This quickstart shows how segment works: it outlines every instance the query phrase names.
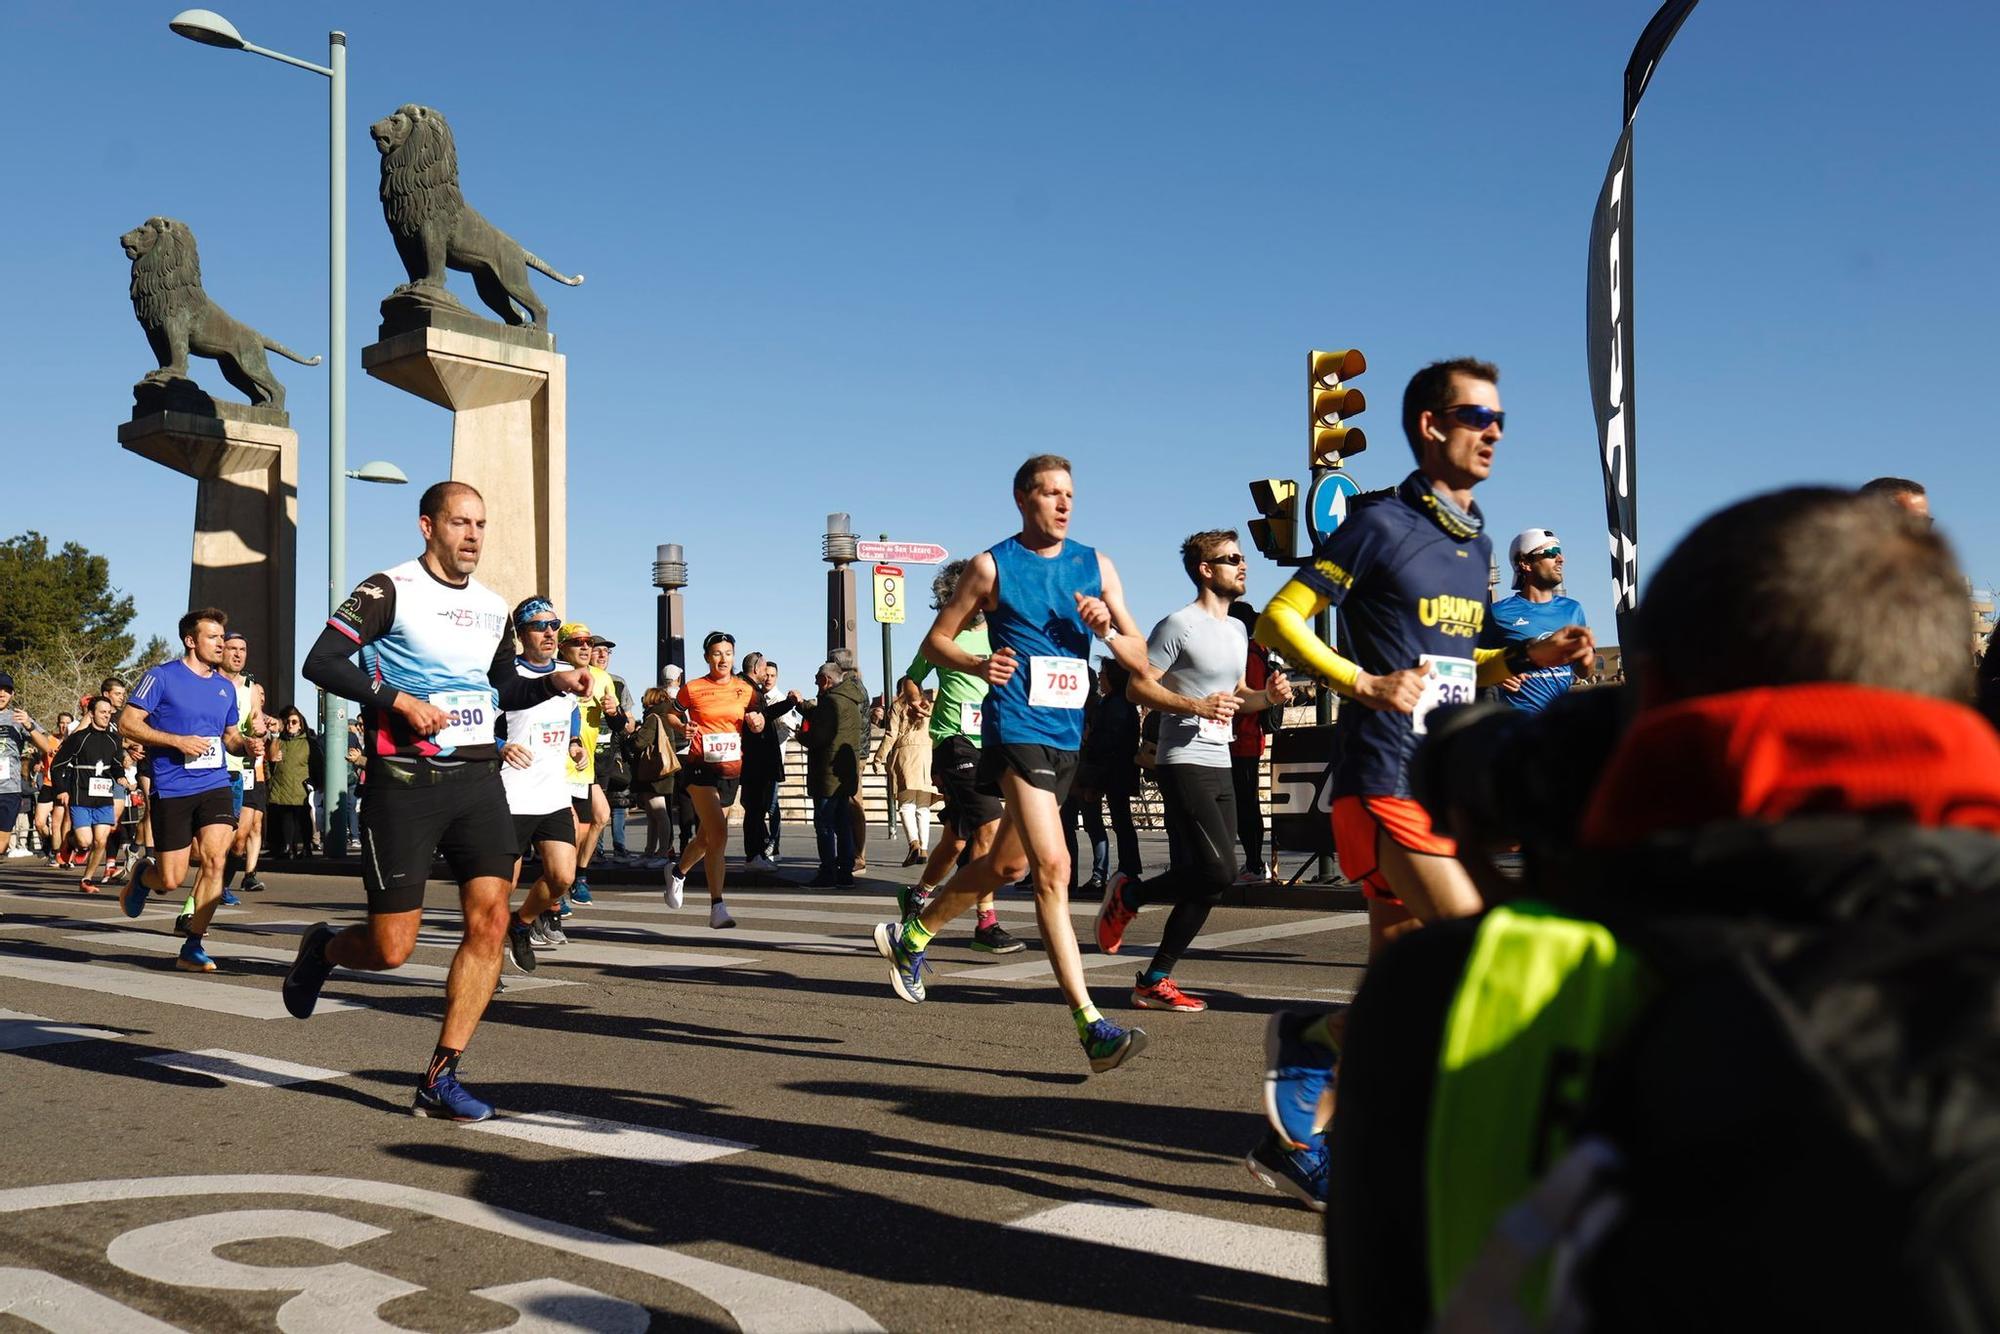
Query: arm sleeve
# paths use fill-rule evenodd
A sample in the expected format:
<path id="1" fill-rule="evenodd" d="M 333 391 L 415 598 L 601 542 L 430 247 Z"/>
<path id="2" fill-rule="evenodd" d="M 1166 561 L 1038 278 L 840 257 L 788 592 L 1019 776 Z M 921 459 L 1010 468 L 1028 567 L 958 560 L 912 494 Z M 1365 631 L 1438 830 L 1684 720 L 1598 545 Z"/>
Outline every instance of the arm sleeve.
<path id="1" fill-rule="evenodd" d="M 1257 621 L 1256 641 L 1280 653 L 1286 660 L 1321 677 L 1342 693 L 1352 697 L 1361 668 L 1320 640 L 1312 627 L 1312 619 L 1332 604 L 1332 599 L 1302 577 L 1295 577 L 1279 590 Z"/>
<path id="2" fill-rule="evenodd" d="M 552 672 L 543 676 L 525 676 L 513 669 L 512 655 L 507 653 L 503 638 L 501 652 L 489 670 L 488 682 L 494 689 L 502 711 L 516 711 L 530 708 L 560 693 Z"/>
<path id="3" fill-rule="evenodd" d="M 395 622 L 395 584 L 383 574 L 376 573 L 363 580 L 334 612 L 302 663 L 301 673 L 310 682 L 341 697 L 377 707 L 389 708 L 398 692 L 391 685 L 374 679 L 351 657 L 356 649 L 385 635 Z"/>

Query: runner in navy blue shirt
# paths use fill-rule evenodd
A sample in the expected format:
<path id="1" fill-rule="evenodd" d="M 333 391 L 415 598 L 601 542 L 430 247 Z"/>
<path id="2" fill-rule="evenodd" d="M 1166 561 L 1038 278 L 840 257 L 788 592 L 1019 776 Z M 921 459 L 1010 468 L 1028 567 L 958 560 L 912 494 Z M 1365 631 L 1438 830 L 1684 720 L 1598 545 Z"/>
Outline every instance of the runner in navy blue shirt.
<path id="1" fill-rule="evenodd" d="M 1480 647 L 1506 649 L 1560 632 L 1566 626 L 1587 624 L 1581 603 L 1555 592 L 1563 583 L 1564 559 L 1559 539 L 1551 529 L 1533 527 L 1517 535 L 1510 544 L 1509 555 L 1517 594 L 1493 604 L 1482 633 Z M 1539 712 L 1569 691 L 1588 668 L 1588 662 L 1534 668 L 1501 682 L 1500 700 L 1525 712 Z"/>
<path id="2" fill-rule="evenodd" d="M 132 692 L 118 721 L 119 734 L 146 747 L 153 780 L 151 811 L 154 853 L 135 870 L 120 900 L 127 916 L 138 917 L 149 893 L 178 893 L 188 871 L 191 845 L 199 845 L 193 909 L 176 966 L 187 972 L 213 972 L 216 966 L 203 947 L 204 935 L 221 898 L 223 871 L 237 824 L 225 754 L 261 756 L 262 742 L 239 733 L 236 687 L 221 671 L 227 615 L 216 608 L 192 610 L 178 624 L 185 651 L 183 658 L 150 669 Z"/>

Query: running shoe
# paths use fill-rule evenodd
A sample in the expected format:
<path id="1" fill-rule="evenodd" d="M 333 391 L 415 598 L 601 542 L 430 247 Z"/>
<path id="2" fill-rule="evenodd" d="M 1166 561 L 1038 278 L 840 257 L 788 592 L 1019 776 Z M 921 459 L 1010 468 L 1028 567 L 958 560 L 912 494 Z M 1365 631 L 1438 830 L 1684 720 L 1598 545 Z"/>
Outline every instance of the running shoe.
<path id="1" fill-rule="evenodd" d="M 1130 879 L 1121 873 L 1113 876 L 1106 886 L 1095 926 L 1095 938 L 1101 952 L 1113 955 L 1119 953 L 1126 928 L 1136 915 L 1136 911 L 1126 907 L 1121 892 Z"/>
<path id="2" fill-rule="evenodd" d="M 562 899 L 558 900 L 552 910 L 554 916 L 559 920 L 566 919 L 574 915 L 574 910 L 570 907 L 567 894 Z"/>
<path id="3" fill-rule="evenodd" d="M 515 965 L 524 972 L 533 972 L 537 965 L 531 926 L 516 919 L 510 921 L 507 939 L 508 951 Z"/>
<path id="4" fill-rule="evenodd" d="M 1092 1022 L 1080 1040 L 1094 1073 L 1104 1073 L 1116 1068 L 1145 1049 L 1148 1039 L 1142 1028 L 1125 1029 L 1101 1018 Z"/>
<path id="5" fill-rule="evenodd" d="M 173 926 L 173 933 L 182 936 L 189 936 L 191 932 L 192 913 L 181 913 L 176 916 Z"/>
<path id="6" fill-rule="evenodd" d="M 687 901 L 687 876 L 682 874 L 679 862 L 668 862 L 667 867 L 667 891 L 664 897 L 669 908 L 677 908 Z"/>
<path id="7" fill-rule="evenodd" d="M 769 856 L 760 853 L 746 862 L 746 869 L 764 872 L 775 872 L 778 868 L 776 863 Z"/>
<path id="8" fill-rule="evenodd" d="M 903 946 L 904 929 L 900 923 L 880 923 L 874 929 L 874 940 L 879 953 L 890 964 L 892 985 L 901 998 L 912 1003 L 921 1003 L 926 995 L 922 975 L 926 965 L 924 951 L 908 953 Z"/>
<path id="9" fill-rule="evenodd" d="M 1025 950 L 1026 946 L 996 922 L 990 926 L 976 927 L 973 935 L 971 947 L 974 951 L 997 955 L 1017 953 Z"/>
<path id="10" fill-rule="evenodd" d="M 569 901 L 579 904 L 588 905 L 594 901 L 587 881 L 579 878 L 572 886 L 567 897 Z"/>
<path id="11" fill-rule="evenodd" d="M 920 916 L 935 898 L 935 890 L 919 886 L 897 886 L 896 893 L 900 917 L 905 922 L 916 916 Z"/>
<path id="12" fill-rule="evenodd" d="M 220 902 L 222 906 L 239 906 L 243 900 L 232 891 L 225 889 L 221 896 Z"/>
<path id="13" fill-rule="evenodd" d="M 1131 996 L 1132 1003 L 1136 1008 L 1185 1012 L 1201 1012 L 1209 1008 L 1206 1001 L 1183 992 L 1169 976 L 1147 986 L 1141 973 L 1135 980 L 1135 987 Z"/>
<path id="14" fill-rule="evenodd" d="M 1261 865 L 1254 865 L 1245 868 L 1232 882 L 1235 886 L 1251 886 L 1264 884 L 1269 882 L 1270 878 Z"/>
<path id="15" fill-rule="evenodd" d="M 254 893 L 261 893 L 266 891 L 267 887 L 257 874 L 253 873 L 245 876 L 242 882 L 242 888 L 245 892 Z"/>
<path id="16" fill-rule="evenodd" d="M 478 1099 L 460 1084 L 454 1072 L 448 1069 L 441 1072 L 431 1084 L 418 1087 L 411 1111 L 415 1116 L 466 1123 L 484 1121 L 495 1114 L 492 1106 Z"/>
<path id="17" fill-rule="evenodd" d="M 712 929 L 731 929 L 737 925 L 722 901 L 712 902 L 709 920 L 709 924 Z"/>
<path id="18" fill-rule="evenodd" d="M 1291 1150 L 1304 1150 L 1322 1138 L 1316 1126 L 1322 1096 L 1334 1071 L 1337 1054 L 1321 1046 L 1301 1040 L 1299 1033 L 1316 1016 L 1281 1010 L 1267 1020 L 1265 1046 L 1264 1104 L 1268 1122 L 1280 1141 Z"/>
<path id="19" fill-rule="evenodd" d="M 543 915 L 538 915 L 528 926 L 530 942 L 536 947 L 553 948 L 556 942 L 548 936 L 544 923 Z"/>
<path id="20" fill-rule="evenodd" d="M 296 957 L 283 982 L 282 993 L 287 1010 L 296 1018 L 303 1019 L 311 1015 L 324 983 L 334 966 L 326 957 L 326 948 L 336 933 L 328 923 L 320 922 L 308 929 L 302 936 Z"/>
<path id="21" fill-rule="evenodd" d="M 114 858 L 108 862 L 95 883 L 101 886 L 109 886 L 123 880 L 128 868 L 124 861 Z"/>
<path id="22" fill-rule="evenodd" d="M 94 881 L 87 877 L 79 880 L 79 889 L 81 893 L 88 895 L 96 895 L 102 893 L 102 881 Z"/>
<path id="23" fill-rule="evenodd" d="M 141 915 L 148 897 L 148 892 L 145 882 L 149 859 L 142 859 L 138 867 L 134 872 L 129 883 L 120 895 L 120 905 L 127 918 L 136 918 Z"/>
<path id="24" fill-rule="evenodd" d="M 1306 1149 L 1288 1149 L 1277 1134 L 1268 1134 L 1246 1155 L 1245 1163 L 1250 1173 L 1268 1188 L 1290 1195 L 1315 1212 L 1325 1213 L 1327 1188 L 1327 1150 L 1323 1139 Z"/>
<path id="25" fill-rule="evenodd" d="M 217 966 L 213 959 L 205 952 L 201 937 L 190 935 L 176 958 L 176 967 L 183 971 L 206 973 L 216 971 Z"/>
<path id="26" fill-rule="evenodd" d="M 552 946 L 561 946 L 569 943 L 566 934 L 561 928 L 559 916 L 551 910 L 542 914 L 540 919 L 544 934 Z"/>

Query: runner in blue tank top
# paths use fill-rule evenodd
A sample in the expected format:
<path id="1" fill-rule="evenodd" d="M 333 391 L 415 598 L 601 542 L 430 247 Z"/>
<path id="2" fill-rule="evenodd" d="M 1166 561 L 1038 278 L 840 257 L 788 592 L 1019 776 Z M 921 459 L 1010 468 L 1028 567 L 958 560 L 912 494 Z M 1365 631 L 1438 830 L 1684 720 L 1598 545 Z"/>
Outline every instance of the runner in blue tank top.
<path id="1" fill-rule="evenodd" d="M 991 687 L 983 710 L 978 778 L 980 788 L 1005 798 L 1005 814 L 991 850 L 962 867 L 919 915 L 904 922 L 879 924 L 874 934 L 898 994 L 912 1003 L 924 1000 L 924 951 L 933 936 L 981 897 L 1033 870 L 1041 937 L 1093 1072 L 1108 1072 L 1142 1050 L 1147 1037 L 1141 1029 L 1124 1029 L 1104 1019 L 1090 1001 L 1069 910 L 1070 860 L 1060 809 L 1074 777 L 1090 680 L 1087 659 L 1093 634 L 1145 653 L 1110 558 L 1067 538 L 1075 498 L 1069 462 L 1055 455 L 1039 455 L 1022 464 L 1014 478 L 1014 499 L 1022 517 L 1022 531 L 972 559 L 924 640 L 923 655 L 941 668 L 979 676 Z M 981 658 L 954 641 L 983 612 L 994 651 Z"/>

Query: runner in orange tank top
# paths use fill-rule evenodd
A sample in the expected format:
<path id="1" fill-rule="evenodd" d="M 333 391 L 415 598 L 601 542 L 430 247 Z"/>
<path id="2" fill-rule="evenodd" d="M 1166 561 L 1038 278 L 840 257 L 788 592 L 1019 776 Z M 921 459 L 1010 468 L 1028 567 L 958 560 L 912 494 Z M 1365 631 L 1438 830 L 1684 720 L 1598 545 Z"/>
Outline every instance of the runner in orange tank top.
<path id="1" fill-rule="evenodd" d="M 676 863 L 666 869 L 665 901 L 673 908 L 682 906 L 685 880 L 695 860 L 703 860 L 711 905 L 710 926 L 719 930 L 736 926 L 722 900 L 728 828 L 727 809 L 736 800 L 742 765 L 744 732 L 761 732 L 765 719 L 752 705 L 760 702 L 754 688 L 733 673 L 735 643 L 732 635 L 714 630 L 703 641 L 708 674 L 686 682 L 677 699 L 688 715 L 688 749 L 686 789 L 698 815 L 699 831 Z"/>

